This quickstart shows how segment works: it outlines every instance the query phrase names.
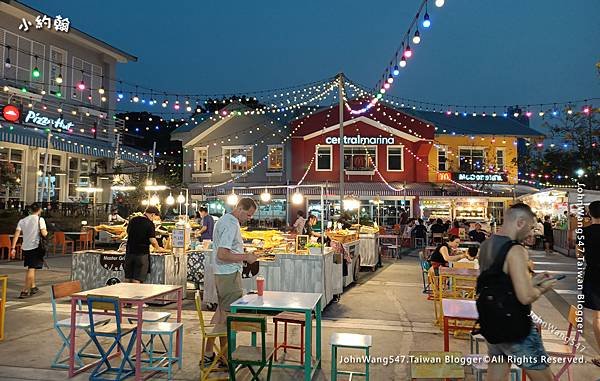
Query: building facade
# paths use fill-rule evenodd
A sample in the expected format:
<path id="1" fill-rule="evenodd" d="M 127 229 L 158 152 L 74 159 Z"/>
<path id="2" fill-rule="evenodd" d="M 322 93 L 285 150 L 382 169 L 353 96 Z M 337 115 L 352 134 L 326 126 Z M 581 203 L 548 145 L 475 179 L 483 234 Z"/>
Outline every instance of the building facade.
<path id="1" fill-rule="evenodd" d="M 125 170 L 131 166 L 148 166 L 153 160 L 145 153 L 118 143 L 121 122 L 113 118 L 117 103 L 116 64 L 137 61 L 135 57 L 74 28 L 56 30 L 50 17 L 17 1 L 3 0 L 0 4 L 0 55 L 3 64 L 0 68 L 0 104 L 3 114 L 0 118 L 0 163 L 13 179 L 0 186 L 0 198 L 5 204 L 20 204 L 38 201 L 61 202 L 76 202 L 97 197 L 97 202 L 110 202 L 112 179 L 115 166 Z M 77 187 L 96 187 L 105 190 L 97 195 L 78 192 Z M 32 22 L 27 29 L 19 25 L 28 21 Z M 44 21 L 39 29 L 35 19 Z"/>

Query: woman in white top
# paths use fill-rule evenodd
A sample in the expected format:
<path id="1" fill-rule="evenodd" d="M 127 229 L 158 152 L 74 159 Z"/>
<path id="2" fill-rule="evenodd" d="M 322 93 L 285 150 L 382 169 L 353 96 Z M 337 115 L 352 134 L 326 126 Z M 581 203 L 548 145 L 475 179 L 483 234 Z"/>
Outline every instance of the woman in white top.
<path id="1" fill-rule="evenodd" d="M 297 212 L 297 218 L 293 225 L 292 226 L 292 231 L 294 231 L 298 234 L 300 235 L 303 233 L 305 224 L 307 220 L 304 217 L 304 212 L 300 210 L 300 211 Z"/>

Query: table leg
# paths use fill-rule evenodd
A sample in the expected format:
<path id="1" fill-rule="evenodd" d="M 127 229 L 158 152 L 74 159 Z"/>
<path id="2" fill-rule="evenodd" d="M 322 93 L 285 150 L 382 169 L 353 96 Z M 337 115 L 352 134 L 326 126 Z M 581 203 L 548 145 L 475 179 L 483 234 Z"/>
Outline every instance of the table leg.
<path id="1" fill-rule="evenodd" d="M 142 380 L 141 364 L 142 348 L 142 339 L 143 307 L 144 301 L 139 301 L 135 303 L 137 307 L 137 319 L 136 342 L 136 360 L 135 367 L 136 365 L 135 376 L 135 380 Z"/>
<path id="2" fill-rule="evenodd" d="M 232 331 L 229 336 L 229 332 L 226 333 L 228 333 L 228 337 L 231 337 L 231 341 L 232 343 L 236 343 L 236 332 L 234 331 Z M 237 312 L 237 308 L 233 306 L 230 307 L 230 312 L 231 314 L 235 314 Z M 229 341 L 228 344 L 229 346 Z"/>
<path id="3" fill-rule="evenodd" d="M 182 320 L 182 309 L 183 289 L 181 288 L 177 290 L 177 321 L 179 324 Z M 179 350 L 181 341 L 183 339 L 180 335 L 181 330 L 177 330 L 176 343 L 176 357 L 179 357 L 181 355 Z M 180 361 L 180 365 L 181 367 L 181 363 Z"/>
<path id="4" fill-rule="evenodd" d="M 315 339 L 316 350 L 317 368 L 321 368 L 321 358 L 322 360 L 321 347 L 321 299 L 318 300 L 316 307 L 316 341 Z"/>
<path id="5" fill-rule="evenodd" d="M 444 342 L 444 351 L 447 352 L 449 351 L 449 324 L 448 319 L 445 315 L 443 318 Z"/>
<path id="6" fill-rule="evenodd" d="M 71 300 L 71 315 L 70 328 L 69 351 L 69 358 L 68 362 L 69 366 L 69 372 L 68 370 L 69 379 L 75 375 L 75 366 L 74 362 L 75 356 L 75 332 L 76 312 L 77 302 L 76 298 L 72 297 Z"/>
<path id="7" fill-rule="evenodd" d="M 312 311 L 308 309 L 305 313 L 306 318 L 305 339 L 306 350 L 305 354 L 304 369 L 304 381 L 311 381 L 312 361 Z"/>

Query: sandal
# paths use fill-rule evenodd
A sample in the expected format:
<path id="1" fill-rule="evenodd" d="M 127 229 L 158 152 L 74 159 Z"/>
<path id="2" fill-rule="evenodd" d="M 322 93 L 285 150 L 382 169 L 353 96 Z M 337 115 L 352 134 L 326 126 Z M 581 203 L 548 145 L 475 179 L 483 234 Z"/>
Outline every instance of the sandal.
<path id="1" fill-rule="evenodd" d="M 30 289 L 30 294 L 33 295 L 37 293 L 38 293 L 39 289 L 38 287 L 34 287 Z"/>
<path id="2" fill-rule="evenodd" d="M 24 299 L 30 297 L 32 295 L 30 291 L 21 291 L 21 292 L 18 298 L 20 299 Z"/>

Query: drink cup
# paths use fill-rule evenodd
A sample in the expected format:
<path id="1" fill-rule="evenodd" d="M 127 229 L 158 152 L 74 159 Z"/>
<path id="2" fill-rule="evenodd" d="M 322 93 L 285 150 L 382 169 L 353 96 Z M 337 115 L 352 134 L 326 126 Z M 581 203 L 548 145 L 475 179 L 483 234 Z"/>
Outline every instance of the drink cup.
<path id="1" fill-rule="evenodd" d="M 257 294 L 260 296 L 262 296 L 264 292 L 264 285 L 265 281 L 264 277 L 260 276 L 258 276 L 256 277 L 257 289 Z"/>

